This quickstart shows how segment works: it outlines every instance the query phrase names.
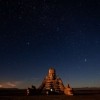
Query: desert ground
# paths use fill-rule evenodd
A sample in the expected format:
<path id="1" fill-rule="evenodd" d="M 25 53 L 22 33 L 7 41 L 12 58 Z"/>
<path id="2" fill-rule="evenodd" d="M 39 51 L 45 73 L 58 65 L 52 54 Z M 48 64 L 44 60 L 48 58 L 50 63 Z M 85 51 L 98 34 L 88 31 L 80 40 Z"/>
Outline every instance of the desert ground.
<path id="1" fill-rule="evenodd" d="M 67 96 L 63 94 L 64 95 L 39 95 L 27 96 L 26 94 L 26 90 L 13 89 L 9 90 L 10 89 L 3 89 L 5 90 L 0 90 L 0 100 L 100 100 L 100 89 L 74 89 L 74 95 L 72 96 Z"/>
<path id="2" fill-rule="evenodd" d="M 81 95 L 73 96 L 59 95 L 48 95 L 50 96 L 46 95 L 41 95 L 39 96 L 0 96 L 0 100 L 100 100 L 100 95 Z"/>

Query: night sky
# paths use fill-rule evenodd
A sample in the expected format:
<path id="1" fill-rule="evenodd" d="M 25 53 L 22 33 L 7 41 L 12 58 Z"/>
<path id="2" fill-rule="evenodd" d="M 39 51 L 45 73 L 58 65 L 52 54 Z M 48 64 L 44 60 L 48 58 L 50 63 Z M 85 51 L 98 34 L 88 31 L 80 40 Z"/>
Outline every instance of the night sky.
<path id="1" fill-rule="evenodd" d="M 51 66 L 55 68 L 58 75 L 66 86 L 68 82 L 72 87 L 100 87 L 100 1 L 98 0 L 0 0 L 0 87 L 26 88 L 29 86 L 34 85 L 38 87 L 41 83 L 48 71 Z"/>

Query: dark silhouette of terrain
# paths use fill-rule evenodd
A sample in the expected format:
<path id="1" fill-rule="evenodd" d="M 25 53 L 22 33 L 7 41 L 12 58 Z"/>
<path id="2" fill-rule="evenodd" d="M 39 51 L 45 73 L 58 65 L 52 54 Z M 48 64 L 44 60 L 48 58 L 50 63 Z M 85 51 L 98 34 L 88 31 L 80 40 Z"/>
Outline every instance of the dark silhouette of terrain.
<path id="1" fill-rule="evenodd" d="M 100 95 L 77 95 L 73 96 L 59 95 L 41 95 L 37 96 L 0 96 L 0 100 L 100 100 Z"/>
<path id="2" fill-rule="evenodd" d="M 100 100 L 100 88 L 73 88 L 74 94 L 74 96 L 67 96 L 63 94 L 62 95 L 58 95 L 52 94 L 53 95 L 40 94 L 36 94 L 29 96 L 27 96 L 27 89 L 18 89 L 14 88 L 16 89 L 0 89 L 0 100 Z"/>

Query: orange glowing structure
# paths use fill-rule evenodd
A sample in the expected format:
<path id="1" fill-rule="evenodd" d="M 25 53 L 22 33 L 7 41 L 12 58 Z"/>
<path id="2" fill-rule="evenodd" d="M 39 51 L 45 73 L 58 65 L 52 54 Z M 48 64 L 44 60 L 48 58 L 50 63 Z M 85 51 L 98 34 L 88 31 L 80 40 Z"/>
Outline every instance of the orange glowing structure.
<path id="1" fill-rule="evenodd" d="M 71 87 L 70 88 L 69 84 L 65 87 L 64 92 L 65 95 L 73 96 L 73 91 Z"/>
<path id="2" fill-rule="evenodd" d="M 40 87 L 38 88 L 43 91 L 47 91 L 48 94 L 48 91 L 54 92 L 61 93 L 64 91 L 64 86 L 62 80 L 58 77 L 56 76 L 56 72 L 54 68 L 50 68 L 47 75 L 44 79 Z"/>

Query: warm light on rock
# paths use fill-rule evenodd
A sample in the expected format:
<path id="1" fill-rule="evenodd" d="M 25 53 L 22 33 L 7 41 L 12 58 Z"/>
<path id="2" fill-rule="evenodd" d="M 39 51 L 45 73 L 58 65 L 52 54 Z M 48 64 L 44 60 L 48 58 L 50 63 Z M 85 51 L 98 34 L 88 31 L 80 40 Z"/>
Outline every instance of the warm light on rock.
<path id="1" fill-rule="evenodd" d="M 66 88 L 65 86 L 64 93 L 66 95 L 72 96 L 73 95 L 73 91 L 71 87 L 70 88 L 69 83 Z"/>
<path id="2" fill-rule="evenodd" d="M 40 87 L 38 88 L 43 91 L 48 90 L 48 91 L 53 90 L 51 91 L 56 92 L 60 93 L 64 91 L 64 86 L 62 80 L 58 77 L 56 76 L 56 72 L 54 68 L 50 68 L 47 75 L 44 79 Z"/>

